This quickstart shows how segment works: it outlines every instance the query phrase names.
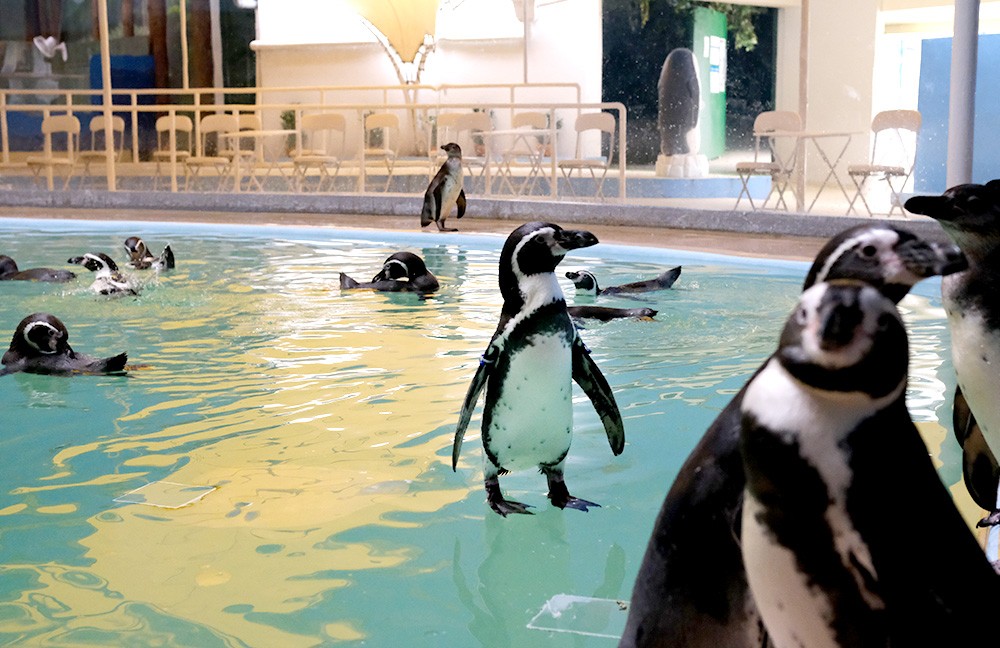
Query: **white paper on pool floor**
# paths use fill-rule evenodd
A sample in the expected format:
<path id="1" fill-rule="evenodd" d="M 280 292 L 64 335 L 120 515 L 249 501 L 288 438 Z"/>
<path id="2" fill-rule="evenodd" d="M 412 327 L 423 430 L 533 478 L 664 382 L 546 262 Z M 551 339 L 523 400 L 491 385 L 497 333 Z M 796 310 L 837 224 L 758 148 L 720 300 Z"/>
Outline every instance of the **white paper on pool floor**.
<path id="1" fill-rule="evenodd" d="M 131 503 L 148 505 L 163 508 L 176 509 L 192 504 L 217 488 L 213 486 L 196 486 L 164 481 L 156 481 L 145 485 L 112 500 L 119 503 Z"/>
<path id="2" fill-rule="evenodd" d="M 628 607 L 628 603 L 620 600 L 597 598 L 564 594 L 557 594 L 549 599 L 526 626 L 531 629 L 579 634 L 589 636 L 619 639 L 624 631 Z"/>

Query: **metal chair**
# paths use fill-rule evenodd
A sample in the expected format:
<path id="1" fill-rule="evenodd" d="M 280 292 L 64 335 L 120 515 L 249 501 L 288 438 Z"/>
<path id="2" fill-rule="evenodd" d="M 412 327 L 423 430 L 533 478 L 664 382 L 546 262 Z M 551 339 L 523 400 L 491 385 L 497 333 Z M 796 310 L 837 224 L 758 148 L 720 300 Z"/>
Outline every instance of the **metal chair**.
<path id="1" fill-rule="evenodd" d="M 239 131 L 239 120 L 237 116 L 229 114 L 210 114 L 202 118 L 198 126 L 197 149 L 195 155 L 189 156 L 184 160 L 185 174 L 185 190 L 194 189 L 202 170 L 214 169 L 218 178 L 216 191 L 221 189 L 232 168 L 235 142 L 223 136 Z"/>
<path id="2" fill-rule="evenodd" d="M 37 185 L 42 170 L 52 173 L 55 168 L 63 168 L 66 174 L 62 189 L 67 189 L 73 176 L 79 149 L 79 138 L 81 127 L 79 119 L 72 115 L 50 115 L 43 118 L 41 129 L 44 136 L 44 149 L 42 155 L 31 155 L 26 158 L 26 164 L 31 169 Z M 53 189 L 50 176 L 48 186 Z M 57 146 L 56 143 L 63 143 L 65 146 Z"/>
<path id="3" fill-rule="evenodd" d="M 532 193 L 540 175 L 541 156 L 548 138 L 539 134 L 508 135 L 504 140 L 505 145 L 499 154 L 500 159 L 498 175 L 501 181 L 513 194 Z M 549 115 L 545 112 L 529 111 L 514 114 L 511 121 L 511 129 L 529 129 L 535 131 L 546 130 L 549 125 Z M 515 191 L 514 182 L 514 168 L 527 169 L 527 174 L 520 186 Z"/>
<path id="4" fill-rule="evenodd" d="M 91 118 L 88 127 L 90 134 L 90 149 L 81 150 L 77 160 L 83 164 L 83 174 L 84 178 L 90 177 L 90 167 L 92 163 L 101 164 L 105 163 L 105 143 L 109 132 L 112 139 L 113 158 L 117 162 L 121 162 L 124 146 L 125 121 L 121 116 L 112 115 L 110 129 L 107 125 L 104 114 L 99 114 Z"/>
<path id="5" fill-rule="evenodd" d="M 463 156 L 463 164 L 472 178 L 479 177 L 485 178 L 487 166 L 490 160 L 490 155 L 488 135 L 483 135 L 493 130 L 492 118 L 488 112 L 482 111 L 474 111 L 470 113 L 460 113 L 454 128 L 456 141 L 462 146 Z M 484 192 L 489 188 L 484 187 Z"/>
<path id="6" fill-rule="evenodd" d="M 737 210 L 744 195 L 749 199 L 752 211 L 757 209 L 750 192 L 748 183 L 751 176 L 769 176 L 771 180 L 771 187 L 760 208 L 764 209 L 772 194 L 777 196 L 776 205 L 781 205 L 787 212 L 788 208 L 784 195 L 788 189 L 796 163 L 794 142 L 782 148 L 770 134 L 781 131 L 788 132 L 798 132 L 802 130 L 802 122 L 798 113 L 790 111 L 766 111 L 759 114 L 754 120 L 754 160 L 736 163 L 736 170 L 741 182 L 741 190 L 733 209 Z M 763 153 L 767 153 L 767 160 L 763 159 Z"/>
<path id="7" fill-rule="evenodd" d="M 575 171 L 583 178 L 583 172 L 587 171 L 595 184 L 595 198 L 603 199 L 603 185 L 615 151 L 617 126 L 615 115 L 605 112 L 598 113 L 583 113 L 577 117 L 574 127 L 577 135 L 576 140 L 575 157 L 559 161 L 558 166 L 563 176 L 566 180 L 571 194 L 576 195 L 573 185 L 572 176 Z M 603 140 L 604 134 L 608 135 L 607 155 L 601 155 L 593 157 L 583 157 L 583 141 L 588 133 L 597 133 Z"/>
<path id="8" fill-rule="evenodd" d="M 152 153 L 152 159 L 156 162 L 154 181 L 154 189 L 158 188 L 158 184 L 161 173 L 161 163 L 170 164 L 172 160 L 183 165 L 184 161 L 192 155 L 193 133 L 193 122 L 190 117 L 183 115 L 170 114 L 159 117 L 154 125 L 157 133 L 157 150 Z M 176 177 L 176 169 L 171 169 L 172 182 Z"/>
<path id="9" fill-rule="evenodd" d="M 318 113 L 302 115 L 300 132 L 301 148 L 292 152 L 293 172 L 296 190 L 305 190 L 307 182 L 307 175 L 311 169 L 317 169 L 319 176 L 316 191 L 321 192 L 325 183 L 329 181 L 331 190 L 341 167 L 346 135 L 346 118 L 340 113 Z"/>
<path id="10" fill-rule="evenodd" d="M 903 203 L 900 193 L 911 177 L 914 169 L 917 136 L 921 127 L 922 119 L 920 112 L 915 110 L 890 110 L 877 113 L 872 121 L 871 130 L 873 134 L 871 158 L 869 163 L 848 165 L 848 174 L 854 183 L 856 191 L 850 202 L 846 213 L 856 212 L 854 205 L 859 197 L 870 217 L 874 215 L 865 195 L 866 184 L 870 177 L 885 181 L 890 193 L 890 208 L 886 215 L 890 217 L 897 207 L 904 216 Z"/>
<path id="11" fill-rule="evenodd" d="M 368 162 L 372 160 L 381 160 L 386 170 L 386 182 L 383 191 L 388 191 L 391 182 L 397 155 L 396 149 L 399 131 L 399 117 L 392 113 L 372 113 L 365 116 L 364 121 L 364 148 L 362 154 L 362 167 L 360 177 L 366 183 L 368 172 Z M 362 186 L 362 192 L 366 187 Z"/>

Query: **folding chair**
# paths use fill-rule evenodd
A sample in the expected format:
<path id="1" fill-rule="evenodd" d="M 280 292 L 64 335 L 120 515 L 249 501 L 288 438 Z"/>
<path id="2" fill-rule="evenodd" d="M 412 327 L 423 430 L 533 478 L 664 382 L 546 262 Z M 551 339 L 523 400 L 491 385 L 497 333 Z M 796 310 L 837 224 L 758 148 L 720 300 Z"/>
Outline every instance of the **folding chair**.
<path id="1" fill-rule="evenodd" d="M 574 158 L 559 161 L 558 166 L 567 183 L 570 193 L 575 196 L 572 179 L 573 173 L 577 172 L 582 178 L 584 171 L 588 171 L 595 184 L 595 198 L 604 199 L 603 188 L 605 178 L 615 152 L 616 140 L 616 119 L 612 113 L 602 112 L 598 113 L 583 113 L 578 116 L 574 126 L 577 136 Z M 584 157 L 582 143 L 588 133 L 597 133 L 603 140 L 604 134 L 608 135 L 607 155 Z"/>
<path id="2" fill-rule="evenodd" d="M 399 131 L 399 117 L 392 113 L 372 113 L 364 117 L 364 136 L 363 165 L 360 176 L 366 182 L 368 173 L 367 163 L 372 160 L 381 160 L 386 169 L 386 182 L 383 191 L 388 191 L 392 179 L 393 171 L 397 155 L 397 142 Z M 366 188 L 362 186 L 362 192 Z"/>
<path id="3" fill-rule="evenodd" d="M 514 135 L 504 142 L 507 144 L 500 153 L 500 163 L 499 174 L 502 184 L 507 186 L 513 194 L 532 193 L 539 178 L 542 153 L 547 137 L 529 132 L 548 129 L 549 115 L 545 112 L 528 111 L 515 114 L 510 122 L 512 130 L 525 129 L 527 133 Z M 527 169 L 527 174 L 520 186 L 515 191 L 514 182 L 514 169 L 519 167 Z"/>
<path id="4" fill-rule="evenodd" d="M 890 216 L 897 207 L 904 216 L 903 203 L 900 193 L 908 182 L 914 170 L 917 135 L 921 127 L 922 119 L 920 112 L 915 110 L 890 110 L 877 113 L 872 122 L 871 129 L 873 136 L 871 157 L 869 163 L 848 166 L 848 173 L 856 188 L 856 193 L 850 202 L 846 213 L 856 212 L 854 205 L 859 197 L 870 217 L 874 214 L 865 196 L 866 185 L 869 178 L 884 180 L 890 192 L 890 208 L 886 215 Z"/>
<path id="5" fill-rule="evenodd" d="M 44 152 L 40 155 L 31 155 L 26 158 L 26 164 L 31 169 L 37 185 L 40 179 L 41 171 L 46 170 L 49 174 L 56 168 L 65 169 L 66 176 L 63 185 L 63 189 L 67 189 L 73 176 L 79 149 L 79 138 L 81 127 L 79 119 L 72 115 L 50 115 L 43 118 L 41 129 L 44 136 Z M 64 146 L 59 146 L 55 143 L 64 143 Z"/>
<path id="6" fill-rule="evenodd" d="M 757 209 L 749 190 L 748 180 L 753 176 L 771 176 L 771 187 L 760 208 L 764 209 L 771 196 L 776 194 L 777 198 L 776 205 L 780 205 L 785 211 L 789 209 L 783 194 L 788 190 L 796 162 L 794 140 L 786 147 L 779 147 L 775 139 L 771 134 L 778 131 L 797 132 L 802 130 L 801 118 L 798 113 L 789 111 L 766 111 L 759 114 L 754 120 L 754 161 L 737 162 L 736 171 L 741 181 L 741 190 L 733 209 L 737 209 L 744 195 L 749 199 L 752 211 Z M 768 160 L 762 159 L 762 145 L 768 155 Z"/>
<path id="7" fill-rule="evenodd" d="M 456 142 L 462 146 L 462 154 L 463 164 L 468 171 L 471 178 L 479 177 L 484 178 L 485 184 L 486 169 L 489 162 L 489 148 L 488 133 L 493 130 L 493 123 L 490 114 L 485 111 L 476 111 L 469 113 L 461 113 L 455 126 Z M 484 185 L 484 194 L 487 189 Z"/>
<path id="8" fill-rule="evenodd" d="M 193 190 L 202 170 L 214 169 L 218 178 L 217 191 L 221 189 L 232 168 L 235 142 L 225 137 L 228 134 L 236 133 L 239 129 L 239 120 L 237 116 L 229 114 L 210 114 L 202 118 L 198 126 L 198 131 L 196 155 L 186 157 L 184 161 L 185 173 L 185 190 Z"/>
<path id="9" fill-rule="evenodd" d="M 90 134 L 90 149 L 81 150 L 77 160 L 83 164 L 83 174 L 84 178 L 90 177 L 90 163 L 105 164 L 105 142 L 110 133 L 112 140 L 113 157 L 116 162 L 121 161 L 123 153 L 124 143 L 125 121 L 121 116 L 112 115 L 110 129 L 102 113 L 91 118 L 88 127 Z"/>
<path id="10" fill-rule="evenodd" d="M 324 183 L 329 182 L 331 190 L 340 170 L 344 148 L 346 131 L 346 119 L 342 114 L 334 113 L 319 113 L 302 115 L 300 132 L 301 148 L 294 151 L 292 155 L 296 190 L 305 191 L 308 171 L 315 168 L 320 176 L 315 191 L 322 192 Z"/>
<path id="11" fill-rule="evenodd" d="M 154 190 L 158 187 L 162 163 L 170 163 L 172 159 L 183 166 L 184 161 L 190 156 L 193 142 L 193 122 L 190 117 L 183 115 L 170 114 L 159 117 L 154 125 L 157 133 L 157 150 L 152 153 L 152 159 L 156 162 L 154 181 Z M 174 177 L 174 169 L 170 174 Z"/>

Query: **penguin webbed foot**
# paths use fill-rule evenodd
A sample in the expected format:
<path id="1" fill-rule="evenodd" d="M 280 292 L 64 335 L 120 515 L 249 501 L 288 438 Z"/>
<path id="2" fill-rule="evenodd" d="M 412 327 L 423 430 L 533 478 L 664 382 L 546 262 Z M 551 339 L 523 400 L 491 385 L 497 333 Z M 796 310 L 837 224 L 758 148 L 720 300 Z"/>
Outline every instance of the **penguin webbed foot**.
<path id="1" fill-rule="evenodd" d="M 526 510 L 532 506 L 518 502 L 510 501 L 505 499 L 500 489 L 498 480 L 488 478 L 484 481 L 487 494 L 487 501 L 492 509 L 497 513 L 504 517 L 510 514 L 520 514 L 533 515 L 532 511 Z M 502 470 L 501 474 L 507 472 Z"/>
<path id="2" fill-rule="evenodd" d="M 976 526 L 979 528 L 985 528 L 1000 525 L 1000 509 L 995 509 L 982 519 L 978 521 Z"/>
<path id="3" fill-rule="evenodd" d="M 549 486 L 549 490 L 548 497 L 553 505 L 561 509 L 569 508 L 585 512 L 589 512 L 589 507 L 601 507 L 597 503 L 581 499 L 571 495 L 562 478 L 562 473 L 542 467 L 542 472 L 546 475 Z"/>
<path id="4" fill-rule="evenodd" d="M 445 232 L 456 232 L 459 230 L 456 228 L 446 228 L 443 221 L 437 221 L 438 231 Z"/>

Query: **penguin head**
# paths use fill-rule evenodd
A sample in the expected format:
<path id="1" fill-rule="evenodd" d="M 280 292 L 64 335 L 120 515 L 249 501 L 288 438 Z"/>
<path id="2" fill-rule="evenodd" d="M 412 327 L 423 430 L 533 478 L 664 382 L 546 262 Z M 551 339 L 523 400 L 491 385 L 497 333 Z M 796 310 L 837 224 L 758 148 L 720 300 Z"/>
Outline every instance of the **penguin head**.
<path id="1" fill-rule="evenodd" d="M 116 264 L 108 255 L 101 253 L 86 253 L 86 254 L 68 259 L 68 263 L 78 264 L 85 267 L 89 270 L 97 273 L 102 276 L 107 276 L 119 270 Z"/>
<path id="2" fill-rule="evenodd" d="M 874 398 L 881 398 L 905 387 L 908 359 L 908 349 L 906 332 L 894 303 L 875 288 L 863 282 L 840 280 L 819 283 L 803 292 L 795 309 L 783 329 L 776 358 L 796 380 L 819 390 L 839 392 L 863 392 Z"/>
<path id="3" fill-rule="evenodd" d="M 124 247 L 131 264 L 141 263 L 149 255 L 148 250 L 143 240 L 135 235 L 125 240 Z"/>
<path id="4" fill-rule="evenodd" d="M 898 303 L 918 281 L 931 276 L 945 275 L 964 270 L 968 267 L 966 258 L 957 245 L 928 241 L 902 228 L 886 224 L 866 224 L 847 229 L 829 240 L 818 254 L 806 277 L 803 290 L 819 282 L 837 279 L 852 279 L 865 282 L 879 289 L 885 296 Z"/>
<path id="5" fill-rule="evenodd" d="M 16 274 L 19 270 L 15 260 L 6 255 L 0 255 L 0 279 L 10 275 Z"/>
<path id="6" fill-rule="evenodd" d="M 462 152 L 460 147 L 458 143 L 453 142 L 449 142 L 439 147 L 446 152 L 449 158 L 461 158 Z"/>
<path id="7" fill-rule="evenodd" d="M 418 255 L 408 252 L 397 252 L 386 259 L 381 270 L 376 274 L 372 280 L 374 282 L 385 280 L 398 280 L 404 278 L 411 280 L 416 277 L 424 275 L 428 273 L 425 263 Z"/>
<path id="8" fill-rule="evenodd" d="M 949 235 L 972 260 L 982 259 L 1000 245 L 1000 179 L 995 179 L 984 185 L 976 184 L 963 184 L 952 187 L 939 196 L 915 196 L 908 199 L 903 206 L 910 212 L 928 216 L 937 220 Z"/>
<path id="9" fill-rule="evenodd" d="M 501 253 L 499 267 L 499 285 L 505 302 L 520 302 L 528 289 L 526 281 L 538 275 L 554 273 L 555 268 L 570 250 L 588 247 L 598 243 L 596 236 L 585 230 L 565 230 L 556 224 L 541 222 L 532 222 L 520 226 L 508 236 Z"/>
<path id="10" fill-rule="evenodd" d="M 595 276 L 590 272 L 585 269 L 580 271 L 567 271 L 565 275 L 573 284 L 576 290 L 581 293 L 596 294 L 599 290 L 598 284 Z"/>
<path id="11" fill-rule="evenodd" d="M 13 335 L 7 357 L 11 355 L 24 358 L 73 352 L 68 343 L 68 332 L 64 324 L 55 316 L 45 313 L 35 313 L 24 318 L 18 325 Z"/>

